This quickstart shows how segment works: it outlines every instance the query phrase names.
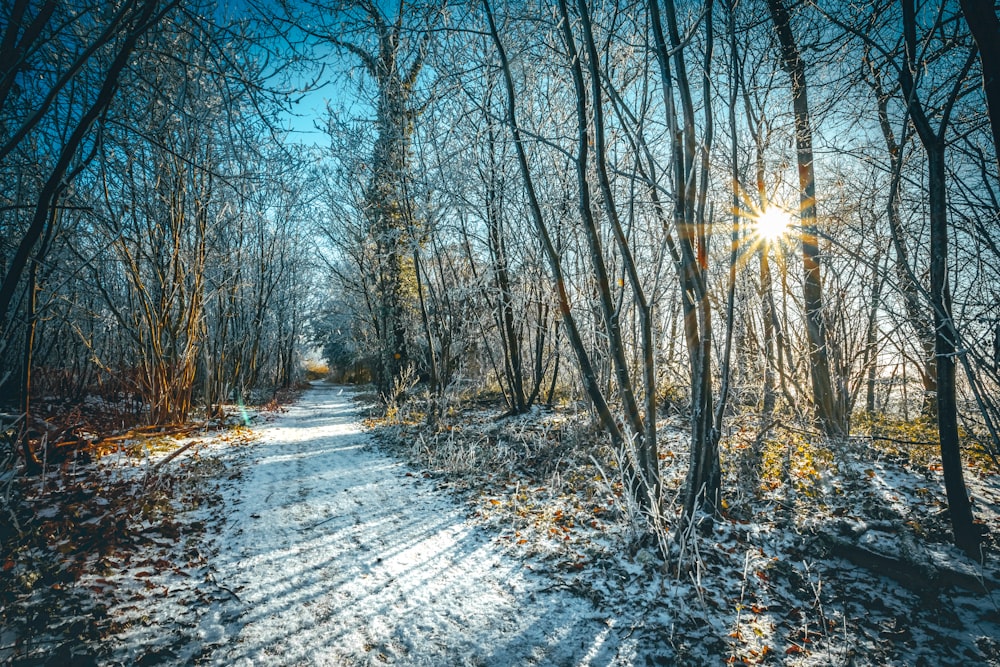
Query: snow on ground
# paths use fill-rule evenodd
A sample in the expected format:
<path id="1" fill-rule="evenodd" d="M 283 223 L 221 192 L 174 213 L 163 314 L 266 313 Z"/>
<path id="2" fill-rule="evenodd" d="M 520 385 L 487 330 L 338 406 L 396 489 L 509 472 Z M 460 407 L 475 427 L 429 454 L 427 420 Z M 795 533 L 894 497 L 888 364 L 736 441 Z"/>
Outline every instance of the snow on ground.
<path id="1" fill-rule="evenodd" d="M 216 594 L 183 597 L 176 592 L 188 584 L 163 568 L 142 578 L 146 587 L 163 593 L 143 602 L 141 622 L 129 623 L 115 639 L 114 659 L 128 664 L 146 658 L 162 662 L 240 665 L 269 664 L 547 665 L 631 663 L 634 649 L 623 632 L 585 600 L 526 569 L 467 521 L 459 505 L 400 463 L 371 449 L 347 390 L 318 383 L 282 416 L 262 428 L 258 443 L 220 452 L 204 449 L 199 456 L 236 457 L 226 463 L 243 472 L 221 486 L 216 504 L 193 512 L 186 520 L 211 523 L 224 513 L 218 533 L 199 546 L 200 576 L 215 583 Z"/>
<path id="2" fill-rule="evenodd" d="M 651 551 L 650 542 L 635 538 L 625 511 L 627 496 L 613 477 L 607 479 L 610 452 L 585 417 L 562 424 L 566 411 L 500 419 L 501 410 L 453 410 L 431 430 L 418 413 L 374 426 L 381 446 L 436 476 L 474 509 L 475 515 L 513 555 L 560 586 L 591 598 L 636 644 L 634 664 L 693 665 L 875 665 L 1000 664 L 1000 591 L 982 595 L 980 575 L 997 582 L 995 550 L 989 545 L 985 569 L 949 545 L 939 473 L 921 473 L 879 460 L 879 452 L 861 439 L 838 443 L 833 450 L 779 433 L 760 464 L 747 465 L 746 439 L 726 441 L 726 510 L 719 517 L 680 538 L 681 556 L 671 533 L 671 560 L 664 564 Z M 667 420 L 659 427 L 668 523 L 678 516 L 670 494 L 681 485 L 688 456 L 684 428 Z M 984 505 L 1000 500 L 998 477 L 983 470 L 982 479 L 970 479 L 980 518 L 995 531 L 1000 524 Z M 850 561 L 849 534 L 875 555 Z M 788 481 L 777 481 L 784 455 Z"/>
<path id="3" fill-rule="evenodd" d="M 493 412 L 457 414 L 434 430 L 410 421 L 364 433 L 351 391 L 318 383 L 282 415 L 257 415 L 258 426 L 201 435 L 173 460 L 178 444 L 155 439 L 88 463 L 69 462 L 25 486 L 25 506 L 39 537 L 0 557 L 0 647 L 0 664 L 431 665 L 759 665 L 1000 664 L 1000 592 L 975 593 L 978 577 L 998 581 L 993 546 L 984 570 L 948 545 L 938 473 L 895 465 L 864 446 L 824 458 L 804 450 L 791 459 L 791 483 L 741 495 L 738 479 L 726 479 L 732 503 L 724 516 L 683 538 L 685 555 L 662 564 L 650 543 L 633 539 L 620 484 L 609 478 L 600 438 L 582 421 L 564 424 L 559 412 L 498 420 Z M 917 574 L 943 567 L 961 580 L 920 586 L 850 562 L 843 546 L 856 537 L 857 545 L 891 556 L 907 555 Z M 996 474 L 970 475 L 979 517 L 997 531 L 1000 484 Z M 665 427 L 662 433 L 664 486 L 678 487 L 685 457 L 682 431 Z M 731 477 L 742 469 L 736 459 L 727 468 Z"/>

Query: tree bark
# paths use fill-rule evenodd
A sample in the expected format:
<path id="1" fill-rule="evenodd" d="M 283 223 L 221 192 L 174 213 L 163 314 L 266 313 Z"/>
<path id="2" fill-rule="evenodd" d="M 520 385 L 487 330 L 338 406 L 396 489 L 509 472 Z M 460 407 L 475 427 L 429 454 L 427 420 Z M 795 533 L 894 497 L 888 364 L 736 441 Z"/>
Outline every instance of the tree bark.
<path id="1" fill-rule="evenodd" d="M 918 96 L 914 74 L 920 66 L 916 61 L 916 22 L 914 0 L 901 0 L 904 38 L 904 61 L 899 74 L 901 89 L 911 120 L 925 150 L 928 162 L 927 184 L 930 224 L 930 297 L 933 317 L 936 366 L 938 425 L 943 473 L 955 544 L 972 555 L 977 556 L 981 536 L 973 518 L 971 505 L 964 480 L 957 420 L 958 412 L 956 393 L 956 362 L 957 358 L 948 274 L 949 232 L 945 151 L 945 136 L 953 103 L 957 98 L 964 72 L 960 75 L 942 114 L 938 131 L 933 129 Z M 971 64 L 973 52 L 966 64 L 966 73 Z"/>
<path id="2" fill-rule="evenodd" d="M 960 4 L 973 37 L 979 49 L 982 71 L 983 85 L 987 103 L 999 175 L 1000 175 L 1000 20 L 996 14 L 994 0 L 960 0 Z"/>
<path id="3" fill-rule="evenodd" d="M 803 294 L 809 351 L 814 406 L 819 424 L 828 437 L 845 437 L 848 433 L 848 423 L 843 392 L 836 389 L 830 368 L 829 340 L 825 319 L 817 230 L 815 178 L 813 164 L 811 121 L 806 85 L 805 68 L 792 32 L 789 13 L 781 0 L 767 0 L 767 5 L 776 30 L 780 46 L 782 66 L 789 75 L 791 82 L 800 195 L 800 211 L 803 270 Z"/>
<path id="4" fill-rule="evenodd" d="M 673 225 L 678 237 L 674 254 L 682 302 L 684 335 L 688 350 L 691 393 L 691 454 L 685 484 L 683 501 L 685 522 L 691 520 L 698 508 L 712 515 L 720 509 L 721 491 L 721 471 L 718 446 L 719 430 L 715 418 L 711 355 L 713 339 L 712 318 L 707 279 L 708 236 L 702 197 L 697 187 L 705 188 L 708 180 L 696 178 L 698 166 L 695 113 L 682 44 L 677 26 L 676 11 L 673 0 L 666 0 L 662 17 L 657 0 L 650 0 L 647 4 L 661 83 L 661 88 L 672 153 Z M 703 150 L 710 150 L 712 119 L 711 112 L 705 111 Z M 705 20 L 707 41 L 706 56 L 711 55 L 711 1 L 706 8 Z M 684 123 L 679 123 L 674 98 L 674 80 Z M 704 64 L 704 76 L 708 76 L 710 61 L 708 57 Z M 664 33 L 664 22 L 670 39 L 669 48 Z"/>

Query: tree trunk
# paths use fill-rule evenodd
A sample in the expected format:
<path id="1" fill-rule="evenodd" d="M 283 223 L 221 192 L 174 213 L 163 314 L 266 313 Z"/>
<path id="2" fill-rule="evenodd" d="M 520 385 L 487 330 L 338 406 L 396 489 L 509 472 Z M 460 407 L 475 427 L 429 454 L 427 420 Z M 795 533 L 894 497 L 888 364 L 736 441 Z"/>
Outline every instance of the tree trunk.
<path id="1" fill-rule="evenodd" d="M 659 502 L 659 474 L 656 441 L 655 371 L 652 332 L 653 309 L 647 300 L 637 269 L 633 254 L 621 224 L 608 171 L 601 77 L 598 67 L 598 55 L 586 2 L 579 0 L 578 4 L 590 78 L 593 137 L 595 169 L 603 203 L 621 258 L 622 265 L 632 291 L 632 300 L 639 318 L 642 376 L 645 400 L 645 420 L 635 398 L 624 352 L 623 338 L 617 317 L 611 320 L 610 338 L 617 348 L 612 354 L 618 369 L 618 387 L 624 399 L 627 420 L 634 430 L 637 465 L 641 474 L 642 488 L 634 491 L 647 497 L 639 503 L 642 508 L 656 507 Z M 586 95 L 583 89 L 583 79 L 580 59 L 576 59 L 573 64 L 578 95 L 581 101 L 578 105 L 580 128 L 580 154 L 584 159 L 587 153 L 586 118 Z M 560 0 L 564 18 L 564 31 L 571 55 L 574 50 L 565 0 Z M 587 200 L 591 200 L 585 165 L 578 172 L 578 180 Z M 588 206 L 585 217 L 586 223 L 596 238 L 596 226 Z"/>
<path id="2" fill-rule="evenodd" d="M 773 294 L 773 289 L 769 255 L 769 243 L 764 241 L 761 249 L 760 272 L 763 328 L 765 365 L 764 372 L 763 403 L 763 412 L 762 419 L 764 423 L 769 422 L 775 406 L 775 385 L 774 370 L 776 365 L 775 358 L 775 329 L 776 317 Z M 781 352 L 778 348 L 779 357 Z"/>
<path id="3" fill-rule="evenodd" d="M 817 231 L 815 180 L 813 162 L 811 125 L 804 66 L 791 29 L 790 16 L 781 0 L 767 0 L 767 4 L 780 43 L 782 66 L 790 76 L 793 104 L 800 196 L 800 211 L 803 270 L 803 294 L 809 351 L 814 406 L 819 424 L 828 437 L 845 437 L 848 433 L 848 423 L 843 392 L 836 390 L 830 368 L 828 335 L 825 320 Z"/>
<path id="4" fill-rule="evenodd" d="M 878 249 L 872 263 L 871 287 L 866 335 L 866 343 L 863 365 L 866 369 L 866 397 L 865 406 L 866 414 L 871 418 L 875 413 L 875 389 L 877 376 L 878 346 L 878 336 L 877 317 L 881 299 L 882 281 L 880 277 L 881 271 L 879 265 L 882 251 Z"/>
<path id="5" fill-rule="evenodd" d="M 497 306 L 496 319 L 499 326 L 504 356 L 504 366 L 510 397 L 510 409 L 513 414 L 523 414 L 529 406 L 525 396 L 522 355 L 521 350 L 521 337 L 516 330 L 513 302 L 502 221 L 503 214 L 495 182 L 495 177 L 498 167 L 495 157 L 496 139 L 492 125 L 487 134 L 491 173 L 487 175 L 486 192 L 486 214 L 488 230 L 487 239 L 493 266 L 492 274 L 497 291 Z"/>
<path id="6" fill-rule="evenodd" d="M 699 142 L 690 85 L 673 0 L 666 0 L 662 19 L 657 0 L 647 2 L 672 153 L 673 225 L 678 237 L 674 252 L 682 303 L 684 335 L 688 350 L 691 393 L 691 453 L 685 484 L 683 501 L 685 522 L 692 519 L 697 509 L 713 514 L 720 509 L 721 491 L 721 472 L 718 447 L 719 429 L 715 421 L 711 355 L 713 338 L 711 305 L 708 292 L 707 275 L 708 240 L 702 195 L 698 191 L 699 184 L 704 190 L 708 181 L 704 178 L 697 180 L 697 147 L 701 142 L 703 151 L 711 150 L 712 118 L 710 111 L 705 112 L 703 141 Z M 707 43 L 704 76 L 709 76 L 712 27 L 710 1 L 705 18 Z M 680 101 L 683 124 L 679 123 L 674 98 L 674 80 Z M 664 19 L 670 42 L 669 49 L 665 38 Z"/>
<path id="7" fill-rule="evenodd" d="M 957 354 L 948 275 L 948 257 L 949 253 L 945 148 L 945 136 L 953 103 L 958 97 L 961 82 L 971 63 L 975 52 L 971 52 L 964 71 L 960 74 L 942 113 L 938 131 L 934 131 L 918 96 L 914 76 L 920 64 L 915 61 L 917 46 L 915 9 L 913 0 L 902 0 L 902 11 L 904 42 L 904 60 L 899 76 L 904 101 L 928 160 L 928 196 L 930 224 L 930 297 L 933 314 L 936 367 L 938 424 L 944 481 L 956 546 L 977 557 L 981 534 L 973 519 L 972 509 L 964 481 L 957 421 L 958 413 L 956 394 L 956 366 Z"/>
<path id="8" fill-rule="evenodd" d="M 414 245 L 412 256 L 414 267 L 416 286 L 421 317 L 426 342 L 428 350 L 427 354 L 429 367 L 429 389 L 431 404 L 427 419 L 430 424 L 437 418 L 437 400 L 441 392 L 436 351 L 425 299 L 420 258 L 418 248 Z"/>
<path id="9" fill-rule="evenodd" d="M 366 195 L 366 213 L 368 225 L 368 240 L 373 243 L 375 254 L 370 277 L 375 287 L 374 327 L 378 344 L 379 360 L 376 381 L 379 392 L 387 399 L 394 398 L 402 372 L 410 366 L 406 310 L 407 299 L 404 276 L 404 262 L 413 231 L 412 217 L 413 203 L 406 186 L 409 175 L 413 125 L 420 113 L 411 100 L 413 90 L 423 66 L 426 41 L 429 33 L 423 34 L 408 65 L 401 51 L 404 5 L 399 5 L 397 21 L 389 23 L 376 3 L 362 3 L 356 7 L 367 17 L 367 27 L 373 31 L 374 48 L 367 50 L 335 33 L 325 38 L 336 47 L 347 51 L 359 58 L 378 89 L 375 126 L 377 134 L 371 162 L 371 174 Z"/>
<path id="10" fill-rule="evenodd" d="M 488 0 L 482 0 L 488 23 L 491 37 L 500 60 L 507 97 L 506 119 L 513 138 L 531 216 L 542 243 L 542 248 L 554 280 L 562 321 L 565 325 L 570 344 L 577 358 L 585 391 L 592 402 L 602 424 L 609 435 L 614 447 L 621 448 L 624 441 L 622 433 L 602 391 L 584 342 L 572 311 L 560 258 L 546 225 L 529 166 L 521 132 L 518 124 L 515 103 L 516 97 L 510 65 L 505 49 L 499 35 Z"/>
<path id="11" fill-rule="evenodd" d="M 946 174 L 943 143 L 928 151 L 928 178 L 931 224 L 930 263 L 930 290 L 934 317 L 938 423 L 943 473 L 956 545 L 976 555 L 980 536 L 973 521 L 971 506 L 964 480 L 957 420 L 958 414 L 956 395 L 956 350 L 952 332 L 951 299 L 948 281 L 948 229 L 946 199 Z"/>
<path id="12" fill-rule="evenodd" d="M 979 50 L 982 70 L 983 84 L 989 114 L 996 157 L 998 164 L 998 174 L 1000 174 L 1000 20 L 996 14 L 994 0 L 959 0 L 962 10 Z"/>

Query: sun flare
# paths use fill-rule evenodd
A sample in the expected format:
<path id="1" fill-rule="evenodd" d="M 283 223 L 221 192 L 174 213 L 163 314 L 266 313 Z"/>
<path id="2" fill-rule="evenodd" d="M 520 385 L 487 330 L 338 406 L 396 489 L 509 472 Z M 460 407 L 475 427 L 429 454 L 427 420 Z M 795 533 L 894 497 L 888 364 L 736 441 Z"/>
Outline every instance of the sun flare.
<path id="1" fill-rule="evenodd" d="M 763 240 L 770 241 L 775 241 L 781 238 L 788 229 L 791 224 L 791 218 L 788 212 L 778 207 L 770 207 L 756 217 L 755 228 L 757 233 Z"/>

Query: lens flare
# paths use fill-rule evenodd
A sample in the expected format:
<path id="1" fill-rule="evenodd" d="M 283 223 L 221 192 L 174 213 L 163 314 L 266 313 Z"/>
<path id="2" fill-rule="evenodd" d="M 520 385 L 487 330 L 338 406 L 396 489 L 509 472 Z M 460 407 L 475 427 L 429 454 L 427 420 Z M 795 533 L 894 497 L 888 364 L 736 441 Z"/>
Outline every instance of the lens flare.
<path id="1" fill-rule="evenodd" d="M 756 217 L 755 226 L 756 232 L 763 240 L 770 241 L 775 241 L 781 238 L 786 232 L 791 224 L 791 218 L 788 212 L 778 207 L 770 207 Z"/>

